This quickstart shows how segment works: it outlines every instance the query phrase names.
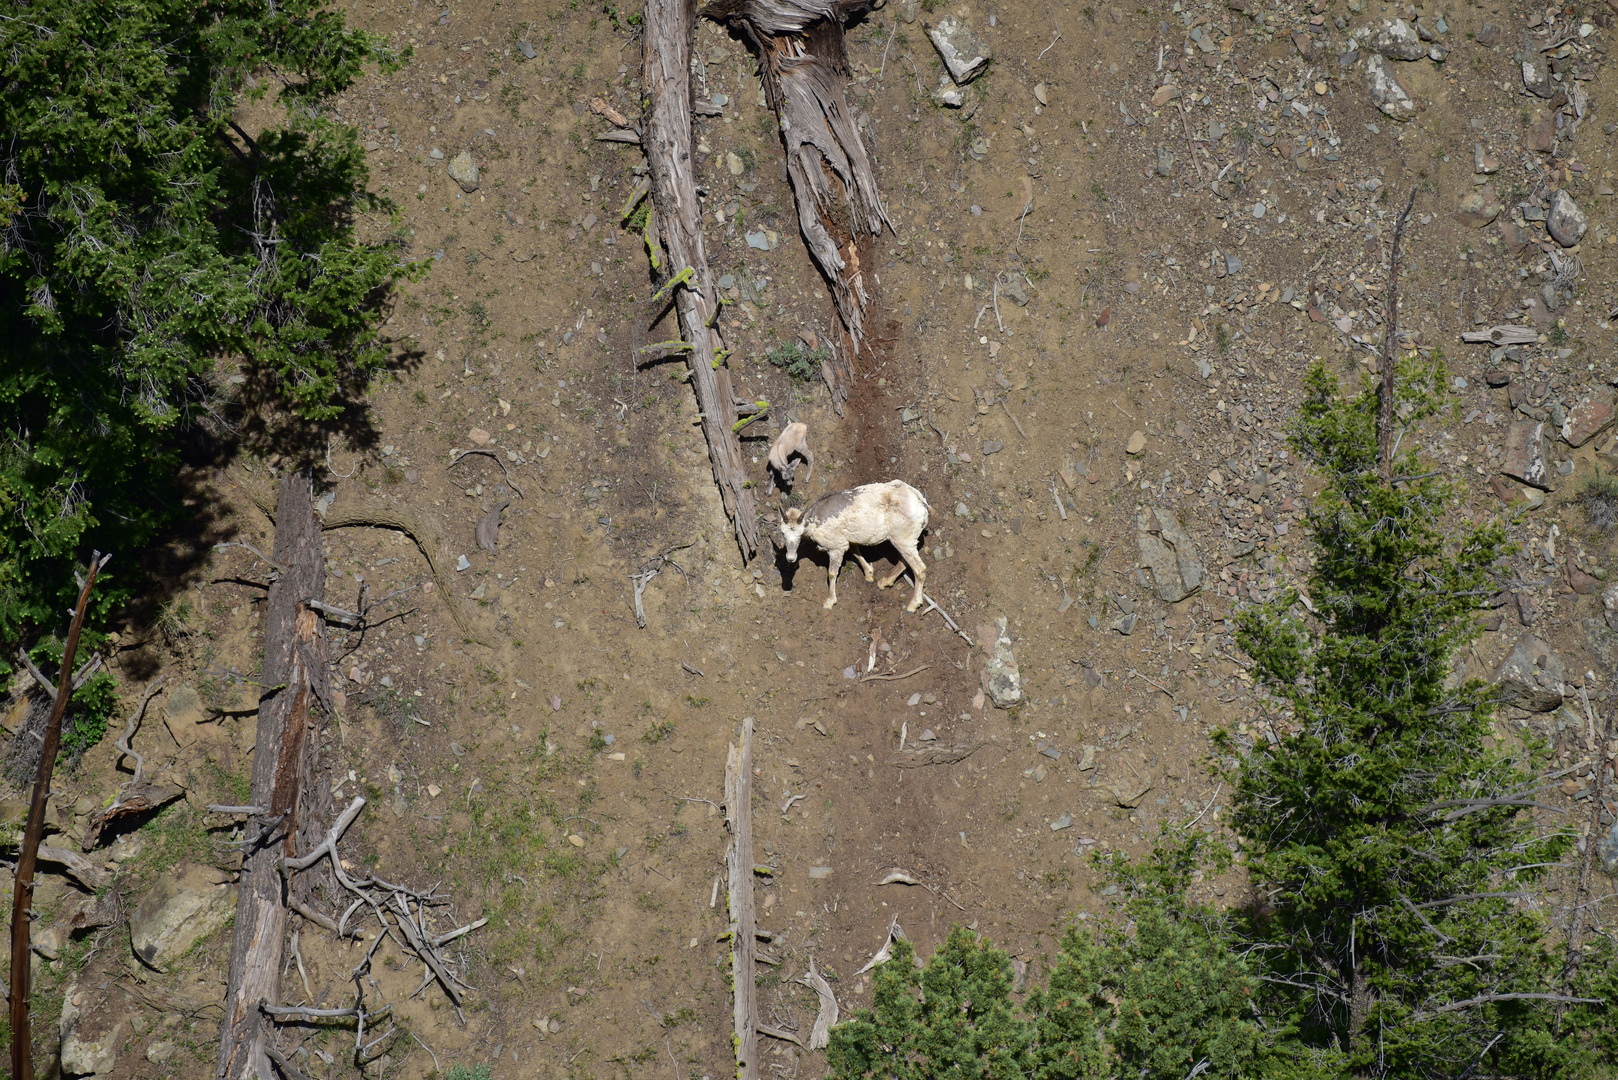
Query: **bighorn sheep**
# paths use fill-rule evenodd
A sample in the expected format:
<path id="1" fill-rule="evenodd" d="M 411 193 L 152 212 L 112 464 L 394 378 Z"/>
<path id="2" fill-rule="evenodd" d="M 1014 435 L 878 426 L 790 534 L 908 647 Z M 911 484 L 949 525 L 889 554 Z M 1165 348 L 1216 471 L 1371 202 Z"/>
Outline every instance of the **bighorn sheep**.
<path id="1" fill-rule="evenodd" d="M 768 470 L 769 476 L 767 494 L 776 490 L 776 477 L 780 476 L 782 491 L 795 486 L 794 478 L 795 468 L 790 459 L 795 453 L 809 465 L 805 480 L 806 484 L 812 475 L 814 465 L 812 452 L 808 444 L 808 429 L 806 423 L 794 422 L 786 425 L 772 445 L 768 457 Z"/>
<path id="2" fill-rule="evenodd" d="M 851 545 L 875 545 L 889 540 L 904 560 L 878 584 L 887 589 L 901 576 L 907 563 L 916 578 L 916 593 L 906 609 L 914 613 L 922 602 L 926 567 L 920 558 L 917 543 L 928 522 L 929 504 L 921 492 L 903 481 L 892 480 L 882 483 L 869 484 L 825 496 L 803 511 L 794 508 L 786 511 L 780 524 L 786 541 L 786 561 L 796 562 L 800 540 L 806 535 L 830 555 L 828 573 L 830 593 L 823 606 L 830 610 L 837 602 L 836 581 L 843 558 Z M 875 580 L 872 567 L 859 553 L 852 554 L 869 582 Z"/>

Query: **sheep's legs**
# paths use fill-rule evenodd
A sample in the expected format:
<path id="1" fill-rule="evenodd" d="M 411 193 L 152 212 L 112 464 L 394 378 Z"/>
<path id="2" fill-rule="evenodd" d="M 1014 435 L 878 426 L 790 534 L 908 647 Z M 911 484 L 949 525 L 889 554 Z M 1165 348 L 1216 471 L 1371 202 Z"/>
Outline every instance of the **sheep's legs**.
<path id="1" fill-rule="evenodd" d="M 913 612 L 917 610 L 923 600 L 923 585 L 926 573 L 926 567 L 920 557 L 918 549 L 913 545 L 903 546 L 895 544 L 903 560 L 879 585 L 883 588 L 891 587 L 904 572 L 907 564 L 914 573 L 916 581 L 916 591 L 913 599 L 907 607 L 907 611 Z"/>
<path id="2" fill-rule="evenodd" d="M 862 570 L 866 581 L 871 582 L 875 580 L 873 567 L 858 552 L 850 552 L 851 557 L 858 563 Z"/>
<path id="3" fill-rule="evenodd" d="M 823 607 L 828 610 L 835 606 L 837 601 L 836 588 L 836 582 L 843 558 L 843 551 L 828 551 L 829 561 L 828 569 L 829 589 L 829 597 L 823 602 Z"/>

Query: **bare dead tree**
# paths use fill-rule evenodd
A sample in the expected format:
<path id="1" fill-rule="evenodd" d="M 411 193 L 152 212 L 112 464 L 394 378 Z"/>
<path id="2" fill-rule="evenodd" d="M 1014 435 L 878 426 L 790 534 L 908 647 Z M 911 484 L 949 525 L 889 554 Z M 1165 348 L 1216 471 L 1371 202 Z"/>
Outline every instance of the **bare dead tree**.
<path id="1" fill-rule="evenodd" d="M 1389 258 L 1388 286 L 1385 307 L 1385 326 L 1380 358 L 1381 384 L 1379 390 L 1377 430 L 1380 478 L 1383 484 L 1391 484 L 1393 479 L 1392 464 L 1395 418 L 1395 380 L 1398 352 L 1398 292 L 1401 248 L 1404 231 L 1413 206 L 1416 190 L 1412 188 L 1405 206 L 1397 218 Z"/>
<path id="2" fill-rule="evenodd" d="M 29 1002 L 31 994 L 31 927 L 34 874 L 44 830 L 46 805 L 59 746 L 62 721 L 72 695 L 73 665 L 91 591 L 98 573 L 110 557 L 94 552 L 72 618 L 35 777 L 25 829 L 14 874 L 14 892 L 11 922 L 10 982 L 11 1070 L 13 1080 L 33 1080 Z"/>

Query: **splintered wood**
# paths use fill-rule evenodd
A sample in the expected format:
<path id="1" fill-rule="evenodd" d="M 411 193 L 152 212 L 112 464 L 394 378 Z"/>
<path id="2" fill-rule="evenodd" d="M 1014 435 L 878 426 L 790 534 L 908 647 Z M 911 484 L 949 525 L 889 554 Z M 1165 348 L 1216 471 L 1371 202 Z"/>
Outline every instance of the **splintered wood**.
<path id="1" fill-rule="evenodd" d="M 862 255 L 869 256 L 871 239 L 891 224 L 883 207 L 875 174 L 844 93 L 844 81 L 850 75 L 844 37 L 845 21 L 876 6 L 869 0 L 834 0 L 830 3 L 794 0 L 718 0 L 703 9 L 704 16 L 738 30 L 748 38 L 760 58 L 761 79 L 770 105 L 777 115 L 801 229 L 814 260 L 828 281 L 851 348 L 857 354 L 865 336 L 863 312 L 870 299 L 863 274 Z M 853 372 L 848 357 L 834 342 L 822 372 L 840 415 Z"/>
<path id="2" fill-rule="evenodd" d="M 690 64 L 695 21 L 694 5 L 678 0 L 648 0 L 644 15 L 644 81 L 648 102 L 642 137 L 661 242 L 647 238 L 654 273 L 662 284 L 652 303 L 660 309 L 665 298 L 674 304 L 686 346 L 685 354 L 717 485 L 744 560 L 750 560 L 759 548 L 758 507 L 740 449 L 737 410 L 723 337 L 717 323 L 720 308 L 714 278 L 707 261 L 694 170 L 690 77 Z M 660 259 L 657 247 L 663 247 L 665 258 Z"/>
<path id="3" fill-rule="evenodd" d="M 219 1080 L 241 1080 L 272 1075 L 269 1053 L 270 1026 L 260 1006 L 280 1004 L 280 978 L 288 918 L 287 889 L 278 865 L 282 856 L 296 854 L 298 840 L 320 835 L 318 788 L 314 781 L 316 739 L 311 734 L 321 712 L 329 715 L 328 659 L 322 619 L 309 603 L 323 600 L 326 572 L 320 524 L 314 513 L 310 476 L 302 471 L 282 477 L 276 508 L 275 561 L 286 570 L 271 586 L 266 611 L 263 681 L 250 790 L 255 813 L 249 820 L 238 895 L 218 1072 Z"/>
<path id="4" fill-rule="evenodd" d="M 738 1080 L 756 1080 L 758 1031 L 754 962 L 756 924 L 753 885 L 753 853 L 751 807 L 752 751 L 753 717 L 742 721 L 741 744 L 728 746 L 725 786 L 725 809 L 733 840 L 727 854 L 734 1005 L 735 1042 Z"/>

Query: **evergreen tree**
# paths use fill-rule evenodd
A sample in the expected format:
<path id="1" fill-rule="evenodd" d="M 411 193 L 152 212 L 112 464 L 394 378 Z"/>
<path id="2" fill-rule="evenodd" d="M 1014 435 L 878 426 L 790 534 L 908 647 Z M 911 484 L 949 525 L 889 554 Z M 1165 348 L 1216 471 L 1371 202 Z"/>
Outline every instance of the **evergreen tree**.
<path id="1" fill-rule="evenodd" d="M 1456 485 L 1421 467 L 1413 438 L 1392 459 L 1391 481 L 1379 475 L 1377 399 L 1387 388 L 1369 380 L 1350 398 L 1319 363 L 1311 369 L 1292 444 L 1327 483 L 1310 514 L 1316 551 L 1305 605 L 1296 591 L 1240 617 L 1239 641 L 1255 661 L 1255 676 L 1287 712 L 1296 733 L 1249 753 L 1235 770 L 1234 827 L 1247 840 L 1254 891 L 1270 900 L 1249 929 L 1266 980 L 1265 1013 L 1292 1017 L 1309 1043 L 1341 1048 L 1355 1074 L 1370 1076 L 1462 1075 L 1470 1070 L 1547 1075 L 1575 1066 L 1576 1049 L 1551 1046 L 1558 988 L 1543 915 L 1522 897 L 1570 848 L 1568 831 L 1545 828 L 1533 817 L 1535 782 L 1523 753 L 1486 749 L 1491 729 L 1490 688 L 1477 679 L 1454 685 L 1453 658 L 1478 633 L 1471 615 L 1494 590 L 1490 573 L 1508 545 L 1501 526 L 1466 521 Z M 1404 432 L 1435 409 L 1444 367 L 1412 356 L 1400 361 L 1395 386 Z"/>
<path id="2" fill-rule="evenodd" d="M 365 161 L 353 131 L 330 118 L 323 103 L 352 83 L 366 64 L 398 62 L 377 38 L 345 28 L 341 13 L 309 0 L 265 4 L 234 0 L 128 0 L 91 4 L 62 0 L 18 0 L 0 21 L 0 54 L 7 58 L 0 103 L 0 313 L 0 643 L 14 639 L 26 624 L 52 625 L 71 593 L 74 554 L 93 546 L 129 553 L 122 579 L 97 592 L 98 613 L 129 596 L 134 550 L 181 510 L 175 484 L 183 433 L 218 407 L 226 375 L 239 367 L 257 401 L 314 421 L 333 417 L 386 359 L 376 336 L 378 299 L 403 271 L 397 244 L 367 245 L 354 237 L 353 215 L 388 205 L 366 193 Z M 272 86 L 284 119 L 251 137 L 232 118 L 240 104 L 265 97 Z"/>

